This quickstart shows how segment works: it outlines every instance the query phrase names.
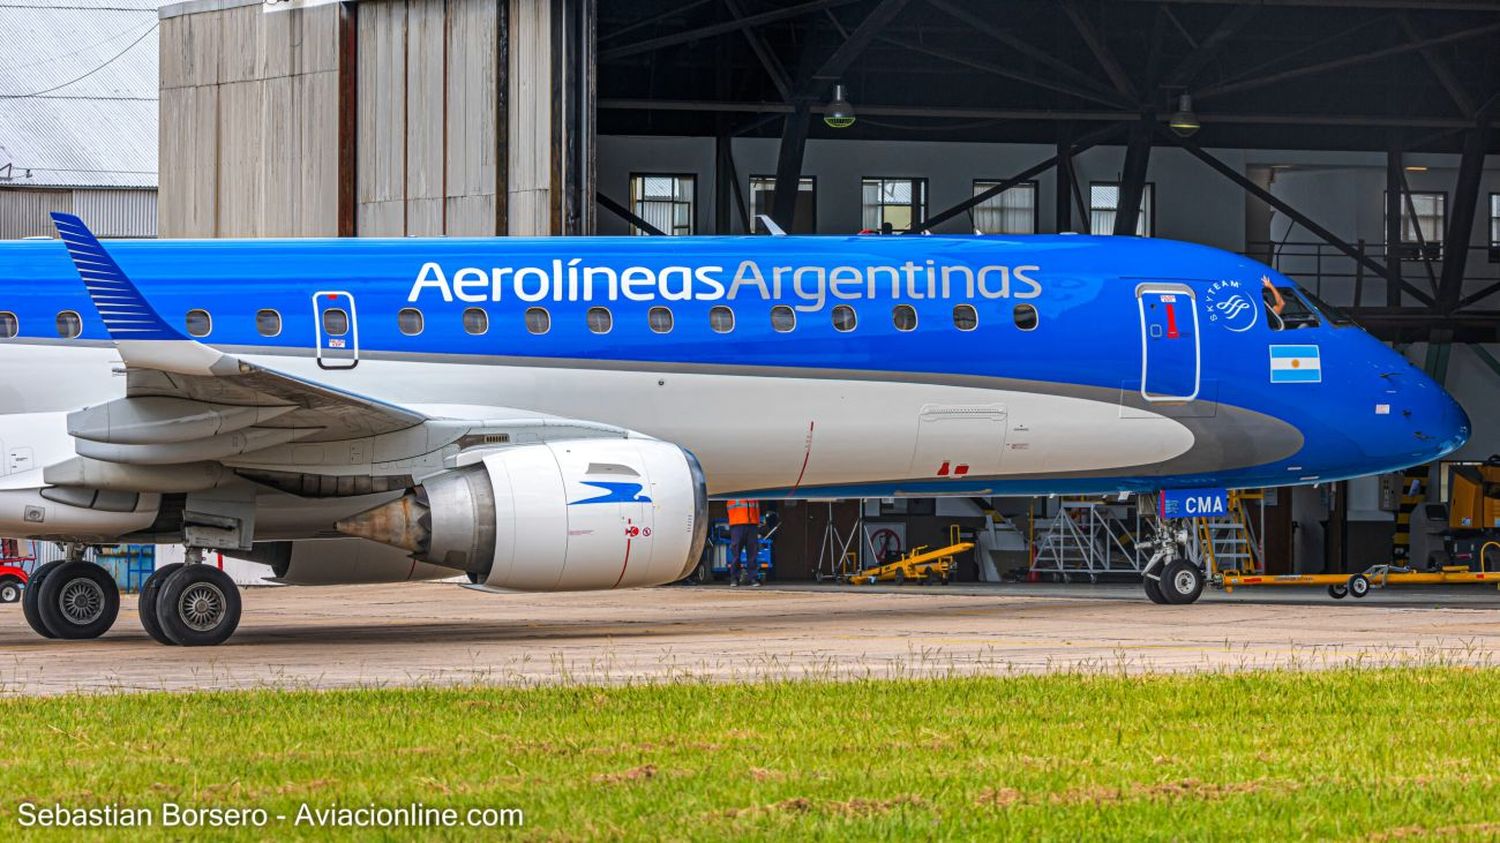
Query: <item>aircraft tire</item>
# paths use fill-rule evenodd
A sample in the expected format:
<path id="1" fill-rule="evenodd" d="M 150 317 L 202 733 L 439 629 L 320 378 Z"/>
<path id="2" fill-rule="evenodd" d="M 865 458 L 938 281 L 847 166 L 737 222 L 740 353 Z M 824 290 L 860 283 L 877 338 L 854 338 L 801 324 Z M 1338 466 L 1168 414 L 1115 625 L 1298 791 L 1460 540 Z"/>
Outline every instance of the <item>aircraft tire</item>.
<path id="1" fill-rule="evenodd" d="M 1160 587 L 1159 580 L 1148 575 L 1143 577 L 1143 589 L 1148 598 L 1154 603 L 1160 605 L 1166 605 L 1168 602 Z"/>
<path id="2" fill-rule="evenodd" d="M 1170 605 L 1186 605 L 1195 602 L 1201 594 L 1204 586 L 1204 577 L 1201 569 L 1187 561 L 1180 559 L 1167 564 L 1163 571 L 1159 583 L 1162 594 Z"/>
<path id="3" fill-rule="evenodd" d="M 151 638 L 159 643 L 171 646 L 178 643 L 168 637 L 162 628 L 158 618 L 156 603 L 162 583 L 173 573 L 182 567 L 184 563 L 174 563 L 162 567 L 153 572 L 142 585 L 138 597 L 138 612 L 142 627 Z"/>
<path id="4" fill-rule="evenodd" d="M 56 638 L 57 636 L 43 624 L 37 606 L 41 583 L 45 577 L 62 564 L 60 560 L 38 566 L 31 574 L 28 585 L 22 595 L 22 603 L 23 615 L 33 630 L 45 638 Z"/>
<path id="5" fill-rule="evenodd" d="M 120 599 L 118 586 L 110 573 L 98 565 L 85 561 L 69 561 L 49 572 L 36 590 L 36 613 L 42 623 L 56 638 L 74 640 L 98 638 L 111 628 L 118 615 Z"/>
<path id="6" fill-rule="evenodd" d="M 189 564 L 175 571 L 162 582 L 156 600 L 156 618 L 166 636 L 182 646 L 212 646 L 225 642 L 236 630 L 241 614 L 241 600 L 238 587 L 229 576 L 215 567 L 204 564 Z"/>

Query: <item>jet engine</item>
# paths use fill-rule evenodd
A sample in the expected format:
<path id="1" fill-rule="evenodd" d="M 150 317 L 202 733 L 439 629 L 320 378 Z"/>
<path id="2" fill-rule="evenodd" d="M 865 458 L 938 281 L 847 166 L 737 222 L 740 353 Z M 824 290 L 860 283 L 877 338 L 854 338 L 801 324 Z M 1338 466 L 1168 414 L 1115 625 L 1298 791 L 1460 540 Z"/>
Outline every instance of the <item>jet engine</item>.
<path id="1" fill-rule="evenodd" d="M 403 548 L 416 560 L 468 572 L 472 581 L 498 588 L 539 591 L 603 589 L 663 584 L 684 578 L 699 561 L 707 531 L 707 490 L 698 460 L 682 448 L 662 441 L 634 438 L 561 441 L 496 450 L 477 463 L 430 477 L 401 498 L 337 522 L 339 532 Z"/>

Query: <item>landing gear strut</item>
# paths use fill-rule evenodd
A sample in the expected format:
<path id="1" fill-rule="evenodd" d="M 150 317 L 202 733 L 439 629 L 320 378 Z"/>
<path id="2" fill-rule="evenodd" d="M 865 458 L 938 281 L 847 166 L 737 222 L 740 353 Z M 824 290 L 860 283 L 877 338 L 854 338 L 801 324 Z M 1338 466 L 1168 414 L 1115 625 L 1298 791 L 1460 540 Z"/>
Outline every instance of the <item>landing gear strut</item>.
<path id="1" fill-rule="evenodd" d="M 23 594 L 23 612 L 30 626 L 43 637 L 65 639 L 96 639 L 110 629 L 117 618 L 120 600 L 118 587 L 111 575 L 101 567 L 83 559 L 83 545 L 69 544 L 67 550 L 67 558 L 43 565 L 34 572 Z"/>
<path id="2" fill-rule="evenodd" d="M 143 627 L 154 640 L 167 645 L 198 646 L 218 645 L 228 639 L 236 629 L 241 616 L 241 600 L 237 586 L 230 577 L 216 567 L 202 563 L 202 550 L 189 549 L 189 563 L 165 566 L 154 573 L 142 586 L 138 606 Z"/>
<path id="3" fill-rule="evenodd" d="M 1203 569 L 1183 556 L 1181 549 L 1188 537 L 1181 531 L 1174 532 L 1163 524 L 1157 523 L 1155 539 L 1141 543 L 1141 548 L 1152 551 L 1151 559 L 1142 571 L 1144 592 L 1154 604 L 1183 605 L 1193 603 L 1200 597 L 1206 582 Z"/>

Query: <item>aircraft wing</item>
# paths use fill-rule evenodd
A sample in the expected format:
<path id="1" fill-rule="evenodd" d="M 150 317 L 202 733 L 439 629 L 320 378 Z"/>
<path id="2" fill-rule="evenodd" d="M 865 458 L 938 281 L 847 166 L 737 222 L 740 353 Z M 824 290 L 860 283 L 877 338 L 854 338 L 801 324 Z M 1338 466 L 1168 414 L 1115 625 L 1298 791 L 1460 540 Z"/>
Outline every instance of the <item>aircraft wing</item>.
<path id="1" fill-rule="evenodd" d="M 80 219 L 67 213 L 52 213 L 54 223 L 125 364 L 128 399 L 151 398 L 175 400 L 147 402 L 148 411 L 123 413 L 119 423 L 140 429 L 133 439 L 181 442 L 184 431 L 199 430 L 212 437 L 237 424 L 224 418 L 238 419 L 255 426 L 264 442 L 340 440 L 380 435 L 421 425 L 428 417 L 413 410 L 262 367 L 213 349 L 184 335 L 164 321 Z M 112 424 L 107 414 L 91 421 L 86 410 L 81 424 Z M 153 426 L 160 432 L 155 438 L 149 431 Z"/>

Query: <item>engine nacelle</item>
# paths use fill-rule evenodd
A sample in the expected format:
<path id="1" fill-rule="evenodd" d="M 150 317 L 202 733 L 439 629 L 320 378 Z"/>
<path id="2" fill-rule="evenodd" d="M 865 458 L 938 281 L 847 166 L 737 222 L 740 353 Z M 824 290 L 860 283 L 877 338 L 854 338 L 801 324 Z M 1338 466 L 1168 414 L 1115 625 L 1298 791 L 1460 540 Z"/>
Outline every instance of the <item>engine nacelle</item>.
<path id="1" fill-rule="evenodd" d="M 338 522 L 338 531 L 409 550 L 414 559 L 468 572 L 473 580 L 498 588 L 541 591 L 603 589 L 663 584 L 686 577 L 699 560 L 707 530 L 707 493 L 703 472 L 692 454 L 670 443 L 645 438 L 564 441 L 502 449 L 484 457 L 480 463 L 431 477 L 403 498 Z"/>
<path id="2" fill-rule="evenodd" d="M 439 579 L 456 576 L 452 569 L 419 562 L 400 549 L 359 539 L 312 539 L 308 540 L 265 542 L 257 543 L 251 551 L 224 551 L 225 555 L 257 562 L 271 566 L 277 582 L 295 585 L 370 584 Z"/>

